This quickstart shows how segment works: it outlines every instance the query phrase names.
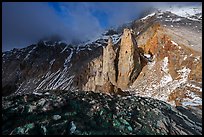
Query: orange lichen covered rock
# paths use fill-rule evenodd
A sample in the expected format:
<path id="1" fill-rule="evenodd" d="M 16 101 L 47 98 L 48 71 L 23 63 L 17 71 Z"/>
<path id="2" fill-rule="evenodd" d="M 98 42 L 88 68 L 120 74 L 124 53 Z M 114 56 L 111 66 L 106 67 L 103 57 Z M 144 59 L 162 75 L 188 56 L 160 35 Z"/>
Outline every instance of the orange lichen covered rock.
<path id="1" fill-rule="evenodd" d="M 145 53 L 150 53 L 154 55 L 157 51 L 158 47 L 158 38 L 157 33 L 156 31 L 152 38 L 148 40 L 145 46 Z"/>

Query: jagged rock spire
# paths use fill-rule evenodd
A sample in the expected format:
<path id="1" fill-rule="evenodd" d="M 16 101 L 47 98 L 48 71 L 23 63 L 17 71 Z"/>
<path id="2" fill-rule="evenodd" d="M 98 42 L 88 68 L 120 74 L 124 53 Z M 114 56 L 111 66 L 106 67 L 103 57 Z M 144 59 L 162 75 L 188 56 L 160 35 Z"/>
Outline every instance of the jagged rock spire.
<path id="1" fill-rule="evenodd" d="M 119 54 L 118 71 L 118 79 L 117 84 L 119 88 L 124 89 L 128 88 L 128 87 L 138 75 L 141 70 L 141 67 L 139 54 L 136 49 L 137 47 L 136 41 L 134 39 L 130 29 L 124 29 L 123 34 L 121 41 L 120 49 Z"/>
<path id="2" fill-rule="evenodd" d="M 103 81 L 104 85 L 107 85 L 107 84 L 104 84 L 107 83 L 111 82 L 110 83 L 112 84 L 108 84 L 109 85 L 116 85 L 116 77 L 115 62 L 116 54 L 113 48 L 112 38 L 110 36 L 108 40 L 108 44 L 103 50 Z M 109 89 L 111 88 L 107 88 L 105 89 Z"/>

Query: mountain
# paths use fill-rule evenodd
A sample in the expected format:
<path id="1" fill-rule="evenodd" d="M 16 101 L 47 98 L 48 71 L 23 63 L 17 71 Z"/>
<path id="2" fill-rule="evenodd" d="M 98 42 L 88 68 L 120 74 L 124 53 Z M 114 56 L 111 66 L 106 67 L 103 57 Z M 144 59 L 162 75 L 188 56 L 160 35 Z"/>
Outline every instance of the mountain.
<path id="1" fill-rule="evenodd" d="M 127 125 L 127 132 L 125 128 L 119 130 L 121 134 L 195 134 L 201 134 L 202 104 L 202 19 L 202 13 L 200 9 L 195 8 L 191 10 L 180 10 L 170 9 L 170 11 L 158 10 L 142 18 L 123 25 L 116 29 L 112 29 L 105 32 L 98 38 L 76 45 L 68 45 L 60 40 L 54 41 L 46 40 L 42 40 L 37 43 L 21 49 L 15 49 L 8 51 L 2 53 L 2 87 L 4 119 L 9 123 L 8 119 L 20 112 L 12 110 L 18 110 L 18 105 L 22 104 L 22 99 L 31 98 L 27 103 L 27 107 L 36 106 L 44 99 L 42 106 L 47 106 L 45 102 L 54 96 L 54 100 L 58 100 L 52 92 L 62 95 L 66 103 L 69 100 L 77 101 L 79 106 L 83 107 L 83 102 L 80 102 L 82 94 L 86 98 L 93 102 L 97 97 L 105 99 L 100 100 L 99 104 L 106 100 L 111 100 L 115 103 L 122 99 L 114 97 L 120 95 L 125 97 L 136 98 L 141 97 L 141 100 L 147 100 L 147 102 L 138 104 L 142 109 L 148 101 L 147 110 L 139 111 L 138 119 L 145 116 L 156 102 L 165 101 L 151 115 L 157 117 L 166 119 L 162 122 L 164 130 L 145 126 L 145 122 L 155 123 L 150 118 L 138 124 L 145 128 L 139 133 L 137 124 L 125 122 Z M 112 133 L 109 133 L 105 127 L 109 127 L 108 125 L 104 127 L 104 133 L 95 132 L 89 134 L 115 134 L 118 130 L 114 125 Z M 32 115 L 38 119 L 42 127 L 41 110 L 36 109 L 37 113 Z M 56 106 L 60 109 L 64 106 L 69 107 L 59 100 Z M 24 128 L 17 128 L 17 124 L 11 128 L 18 134 L 20 129 L 24 130 Z M 4 125 L 4 133 L 9 134 L 12 130 Z M 85 131 L 89 131 L 92 127 L 83 128 L 82 126 L 79 134 Z M 31 114 L 27 110 L 23 109 L 21 114 L 26 116 Z M 163 109 L 161 107 L 172 105 L 172 111 L 167 111 L 167 108 Z M 84 121 L 74 116 L 73 119 L 79 120 L 77 125 L 81 125 Z M 65 95 L 69 96 L 73 94 L 80 99 L 66 98 Z M 124 99 L 126 103 L 123 103 L 119 106 L 124 109 L 127 105 L 128 100 Z M 86 110 L 83 115 L 89 115 L 93 110 Z M 45 113 L 51 115 L 57 109 L 53 109 Z M 131 112 L 124 112 L 125 114 L 130 113 L 136 113 L 131 106 Z M 133 99 L 130 104 L 136 104 L 139 102 Z M 74 109 L 78 114 L 84 108 L 78 109 Z M 164 123 L 165 120 L 174 121 L 174 125 L 170 122 Z M 122 125 L 115 120 L 113 123 L 118 123 L 120 129 Z M 89 98 L 85 93 L 96 97 Z M 13 105 L 12 100 L 16 100 L 17 104 Z M 10 111 L 15 114 L 7 116 Z M 99 117 L 107 117 L 107 113 Z M 116 106 L 107 111 L 112 111 Z M 26 105 L 20 106 L 26 109 Z M 59 112 L 62 115 L 67 112 Z M 97 117 L 97 113 L 92 114 Z M 180 122 L 182 126 L 177 126 Z M 112 112 L 113 115 L 119 115 Z M 47 127 L 51 128 L 52 124 Z M 170 132 L 169 125 L 172 129 Z"/>

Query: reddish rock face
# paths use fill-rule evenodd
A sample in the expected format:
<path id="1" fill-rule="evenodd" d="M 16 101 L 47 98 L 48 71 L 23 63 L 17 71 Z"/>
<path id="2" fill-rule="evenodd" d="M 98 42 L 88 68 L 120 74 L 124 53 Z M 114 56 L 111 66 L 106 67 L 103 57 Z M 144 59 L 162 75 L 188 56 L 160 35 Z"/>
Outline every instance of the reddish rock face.
<path id="1" fill-rule="evenodd" d="M 121 41 L 120 49 L 119 54 L 118 71 L 118 77 L 117 86 L 122 89 L 127 89 L 128 87 L 138 75 L 141 70 L 141 64 L 136 42 L 133 37 L 131 32 L 132 31 L 128 29 L 124 29 L 123 35 Z"/>

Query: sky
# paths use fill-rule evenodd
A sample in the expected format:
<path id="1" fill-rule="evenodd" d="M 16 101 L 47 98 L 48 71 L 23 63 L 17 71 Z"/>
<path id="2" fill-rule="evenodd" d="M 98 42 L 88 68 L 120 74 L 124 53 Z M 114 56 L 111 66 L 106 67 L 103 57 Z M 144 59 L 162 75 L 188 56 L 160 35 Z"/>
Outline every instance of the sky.
<path id="1" fill-rule="evenodd" d="M 69 43 L 80 40 L 81 41 L 85 41 L 93 38 L 100 34 L 109 28 L 116 27 L 123 24 L 139 18 L 144 12 L 152 8 L 162 7 L 166 6 L 175 5 L 188 5 L 197 4 L 199 3 L 187 2 L 180 2 L 176 3 L 168 2 L 2 2 L 2 51 L 6 51 L 15 48 L 22 48 L 34 44 L 41 39 L 49 36 L 56 35 L 60 36 L 63 40 Z"/>

